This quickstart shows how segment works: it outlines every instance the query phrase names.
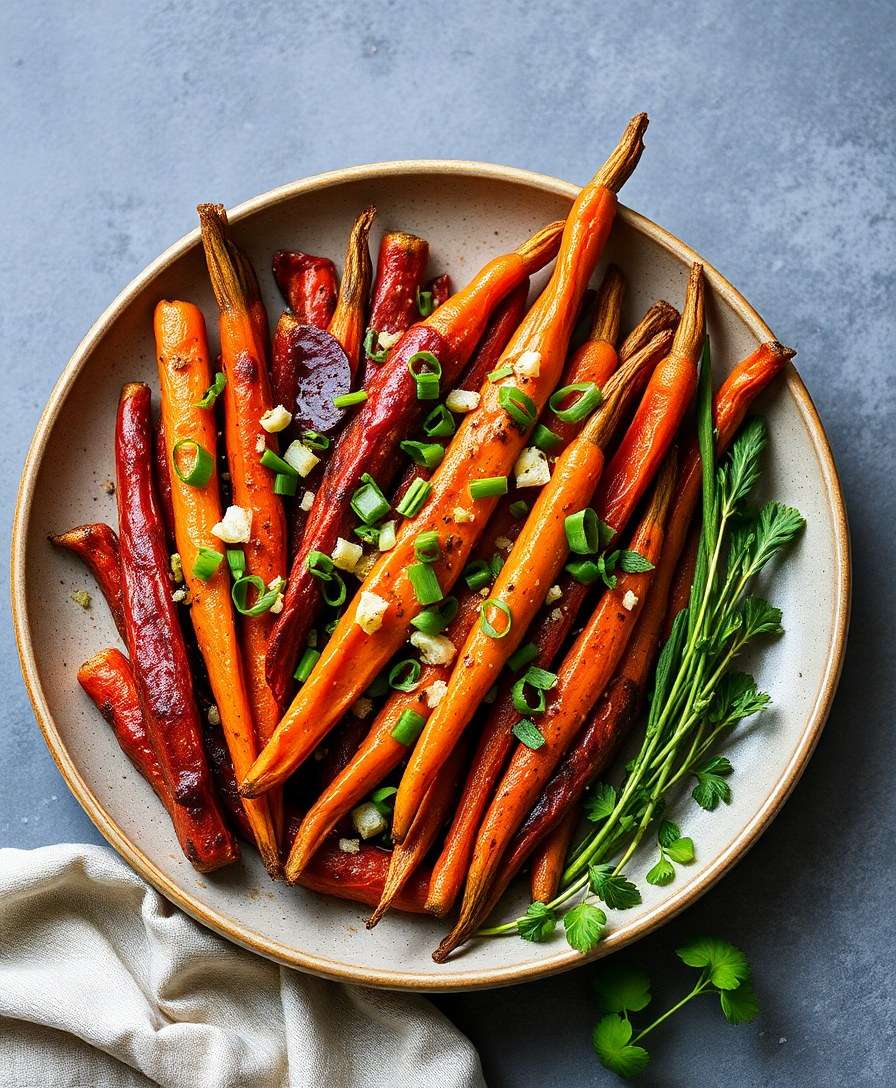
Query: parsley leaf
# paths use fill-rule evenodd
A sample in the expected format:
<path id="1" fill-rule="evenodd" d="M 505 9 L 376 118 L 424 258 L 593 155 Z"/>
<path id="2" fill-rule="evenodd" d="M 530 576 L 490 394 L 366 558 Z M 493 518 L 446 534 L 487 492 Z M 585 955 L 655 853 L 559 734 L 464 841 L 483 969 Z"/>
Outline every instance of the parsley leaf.
<path id="1" fill-rule="evenodd" d="M 783 628 L 781 624 L 782 611 L 759 597 L 750 595 L 746 597 L 742 603 L 740 612 L 743 626 L 743 637 L 745 642 L 761 635 L 779 635 L 783 633 Z"/>
<path id="2" fill-rule="evenodd" d="M 525 915 L 518 919 L 516 924 L 519 934 L 523 939 L 536 943 L 544 942 L 553 932 L 557 923 L 556 913 L 544 903 L 536 901 L 530 904 Z"/>
<path id="3" fill-rule="evenodd" d="M 680 828 L 674 823 L 667 820 L 663 820 L 660 825 L 657 838 L 661 847 L 667 847 L 677 840 L 681 838 Z"/>
<path id="4" fill-rule="evenodd" d="M 735 990 L 749 976 L 749 965 L 743 952 L 729 943 L 717 938 L 701 937 L 676 950 L 676 954 L 688 966 L 704 968 L 712 984 L 722 990 Z"/>
<path id="5" fill-rule="evenodd" d="M 591 904 L 583 902 L 568 910 L 563 918 L 567 941 L 571 947 L 580 952 L 585 953 L 591 951 L 601 940 L 607 920 L 606 914 L 599 908 Z"/>
<path id="6" fill-rule="evenodd" d="M 757 482 L 759 474 L 759 458 L 766 444 L 766 426 L 760 418 L 753 418 L 747 422 L 733 444 L 728 458 L 720 473 L 725 494 L 725 501 L 730 510 L 736 509 L 747 497 Z"/>
<path id="7" fill-rule="evenodd" d="M 644 972 L 620 964 L 610 963 L 598 973 L 595 983 L 595 990 L 599 1005 L 605 1012 L 637 1012 L 642 1010 L 651 1002 L 651 994 L 649 978 Z"/>
<path id="8" fill-rule="evenodd" d="M 628 550 L 622 550 L 620 554 L 619 564 L 619 568 L 626 573 L 637 573 L 646 572 L 654 569 L 654 565 L 642 555 L 634 551 Z"/>
<path id="9" fill-rule="evenodd" d="M 731 789 L 723 776 L 731 775 L 733 768 L 728 759 L 724 757 L 714 757 L 705 763 L 695 771 L 698 783 L 692 792 L 693 799 L 703 808 L 708 811 L 712 811 L 716 809 L 720 801 L 730 804 L 731 796 Z"/>
<path id="10" fill-rule="evenodd" d="M 607 818 L 612 812 L 616 804 L 617 796 L 615 788 L 607 783 L 598 783 L 592 790 L 584 805 L 584 812 L 587 819 L 592 822 L 599 822 Z"/>
<path id="11" fill-rule="evenodd" d="M 674 867 L 663 854 L 659 860 L 646 874 L 645 879 L 649 884 L 657 886 L 664 886 L 670 883 L 674 879 L 675 873 Z"/>
<path id="12" fill-rule="evenodd" d="M 756 527 L 756 541 L 744 573 L 751 577 L 757 573 L 779 552 L 792 542 L 805 525 L 805 520 L 797 509 L 777 502 L 768 502 L 761 508 Z"/>
<path id="13" fill-rule="evenodd" d="M 679 837 L 666 848 L 667 855 L 674 861 L 680 863 L 689 863 L 693 861 L 695 856 L 695 851 L 693 839 L 689 837 Z"/>
<path id="14" fill-rule="evenodd" d="M 610 863 L 603 864 L 593 864 L 589 866 L 589 884 L 594 894 L 612 909 L 627 909 L 641 903 L 641 896 L 637 887 L 622 874 L 613 874 L 614 865 Z"/>
<path id="15" fill-rule="evenodd" d="M 649 1061 L 649 1054 L 643 1047 L 631 1045 L 632 1027 L 628 1020 L 616 1014 L 609 1014 L 600 1020 L 594 1030 L 592 1038 L 593 1045 L 600 1061 L 608 1069 L 623 1077 L 632 1077 L 643 1071 Z"/>
<path id="16" fill-rule="evenodd" d="M 768 693 L 758 692 L 754 678 L 748 674 L 734 671 L 726 674 L 719 683 L 708 713 L 708 720 L 714 724 L 732 724 L 760 712 L 768 706 L 770 699 Z"/>
<path id="17" fill-rule="evenodd" d="M 734 1024 L 746 1023 L 752 1021 L 759 1012 L 759 1005 L 749 977 L 733 990 L 721 990 L 720 999 L 722 1011 L 729 1023 Z"/>

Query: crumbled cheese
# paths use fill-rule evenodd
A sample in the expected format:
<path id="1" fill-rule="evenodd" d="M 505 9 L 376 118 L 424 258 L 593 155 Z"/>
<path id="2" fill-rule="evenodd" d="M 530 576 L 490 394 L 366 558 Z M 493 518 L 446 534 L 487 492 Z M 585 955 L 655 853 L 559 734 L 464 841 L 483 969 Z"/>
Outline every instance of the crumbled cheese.
<path id="1" fill-rule="evenodd" d="M 365 697 L 361 697 L 352 705 L 352 713 L 358 718 L 363 720 L 369 716 L 373 709 L 373 703 L 371 699 Z"/>
<path id="2" fill-rule="evenodd" d="M 358 854 L 360 850 L 360 840 L 355 838 L 340 838 L 338 841 L 339 850 L 344 853 L 349 854 Z"/>
<path id="3" fill-rule="evenodd" d="M 307 512 L 311 510 L 315 497 L 315 493 L 307 489 L 300 500 L 299 507 L 302 511 Z"/>
<path id="4" fill-rule="evenodd" d="M 536 447 L 528 447 L 523 449 L 516 462 L 514 471 L 518 488 L 537 486 L 541 486 L 548 483 L 551 477 L 550 468 L 546 454 Z"/>
<path id="5" fill-rule="evenodd" d="M 213 704 L 208 708 L 206 716 L 209 723 L 214 726 L 221 726 L 221 718 L 219 708 Z"/>
<path id="6" fill-rule="evenodd" d="M 456 646 L 445 635 L 430 635 L 416 630 L 410 637 L 410 644 L 420 651 L 422 663 L 429 665 L 445 665 L 450 664 L 456 653 Z"/>
<path id="7" fill-rule="evenodd" d="M 277 595 L 269 610 L 272 613 L 277 614 L 282 612 L 284 606 L 283 591 L 286 583 L 284 578 L 277 576 L 268 585 L 268 589 L 275 590 Z"/>
<path id="8" fill-rule="evenodd" d="M 629 611 L 633 610 L 638 603 L 639 599 L 637 595 L 631 590 L 627 590 L 622 600 L 622 604 L 625 609 Z"/>
<path id="9" fill-rule="evenodd" d="M 550 614 L 550 619 L 555 623 L 559 622 L 563 617 L 563 613 L 561 609 L 557 608 L 552 610 Z"/>
<path id="10" fill-rule="evenodd" d="M 74 592 L 71 596 L 72 600 L 82 608 L 88 610 L 91 604 L 91 595 L 85 590 L 81 590 Z"/>
<path id="11" fill-rule="evenodd" d="M 559 585 L 552 585 L 549 589 L 546 595 L 545 602 L 546 604 L 550 604 L 560 599 L 563 595 L 563 591 Z"/>
<path id="12" fill-rule="evenodd" d="M 351 814 L 352 824 L 354 828 L 362 838 L 366 840 L 382 833 L 387 827 L 387 821 L 372 802 L 365 802 L 353 809 Z"/>
<path id="13" fill-rule="evenodd" d="M 541 354 L 536 351 L 529 350 L 522 353 L 514 364 L 514 371 L 518 377 L 538 377 L 540 373 Z"/>
<path id="14" fill-rule="evenodd" d="M 454 522 L 458 524 L 471 523 L 475 521 L 475 515 L 473 512 L 459 506 L 453 509 L 452 514 Z"/>
<path id="15" fill-rule="evenodd" d="M 376 593 L 364 590 L 360 595 L 355 617 L 355 621 L 366 634 L 372 634 L 379 630 L 382 624 L 384 615 L 388 608 L 388 602 Z"/>
<path id="16" fill-rule="evenodd" d="M 390 550 L 395 546 L 396 538 L 396 521 L 392 520 L 383 523 L 380 527 L 380 532 L 378 540 L 378 547 L 380 552 L 384 552 Z"/>
<path id="17" fill-rule="evenodd" d="M 185 588 L 181 588 L 172 592 L 172 601 L 176 603 L 181 603 L 186 601 L 187 595 L 187 591 Z"/>
<path id="18" fill-rule="evenodd" d="M 391 332 L 381 331 L 378 335 L 378 344 L 381 349 L 390 350 L 402 337 L 402 332 Z"/>
<path id="19" fill-rule="evenodd" d="M 252 511 L 233 505 L 227 508 L 221 521 L 215 524 L 211 530 L 212 534 L 226 543 L 248 543 L 251 537 Z"/>
<path id="20" fill-rule="evenodd" d="M 171 554 L 169 562 L 172 575 L 175 583 L 179 585 L 184 582 L 183 567 L 181 557 L 177 551 Z"/>
<path id="21" fill-rule="evenodd" d="M 455 389 L 450 392 L 445 400 L 445 405 L 450 411 L 458 413 L 467 413 L 475 410 L 479 406 L 480 400 L 480 394 L 477 392 L 459 389 Z"/>
<path id="22" fill-rule="evenodd" d="M 495 539 L 495 545 L 498 550 L 505 551 L 509 551 L 512 549 L 513 545 L 512 541 L 508 538 L 504 536 L 500 536 Z"/>
<path id="23" fill-rule="evenodd" d="M 268 445 L 264 434 L 259 434 L 256 440 L 255 447 L 255 451 L 260 454 L 263 454 Z"/>
<path id="24" fill-rule="evenodd" d="M 365 553 L 356 565 L 354 573 L 357 578 L 363 581 L 369 574 L 376 562 L 378 557 L 376 553 L 375 552 Z"/>
<path id="25" fill-rule="evenodd" d="M 362 546 L 338 536 L 336 544 L 331 555 L 331 559 L 336 567 L 349 573 L 354 571 L 363 554 Z"/>
<path id="26" fill-rule="evenodd" d="M 281 431 L 288 427 L 292 420 L 292 414 L 281 404 L 278 405 L 264 413 L 260 418 L 259 422 L 263 429 L 269 433 L 276 433 Z"/>
<path id="27" fill-rule="evenodd" d="M 306 445 L 298 441 L 294 441 L 289 446 L 282 458 L 302 477 L 307 477 L 320 461 L 319 457 Z"/>
<path id="28" fill-rule="evenodd" d="M 434 709 L 441 701 L 447 692 L 448 684 L 443 680 L 435 680 L 428 686 L 424 690 L 427 705 L 430 709 Z"/>

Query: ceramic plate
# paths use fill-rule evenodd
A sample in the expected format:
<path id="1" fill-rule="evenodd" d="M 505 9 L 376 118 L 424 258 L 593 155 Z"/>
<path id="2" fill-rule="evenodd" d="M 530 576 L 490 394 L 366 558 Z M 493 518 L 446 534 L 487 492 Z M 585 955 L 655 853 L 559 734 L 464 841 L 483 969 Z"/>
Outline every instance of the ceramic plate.
<path id="1" fill-rule="evenodd" d="M 13 534 L 13 604 L 23 672 L 46 741 L 72 791 L 110 844 L 159 891 L 210 928 L 263 955 L 320 975 L 387 987 L 430 990 L 495 986 L 543 976 L 584 962 L 560 937 L 539 946 L 514 938 L 477 943 L 442 967 L 429 958 L 445 926 L 432 920 L 391 914 L 371 933 L 364 929 L 365 908 L 272 883 L 250 850 L 241 865 L 212 876 L 196 874 L 180 853 L 161 805 L 118 748 L 113 735 L 76 683 L 77 666 L 101 647 L 118 643 L 114 626 L 101 602 L 85 613 L 70 597 L 88 578 L 76 560 L 49 547 L 46 534 L 89 520 L 116 522 L 114 499 L 102 487 L 113 476 L 113 424 L 120 385 L 131 379 L 156 384 L 151 318 L 161 297 L 184 297 L 203 305 L 212 330 L 215 314 L 197 231 L 169 249 L 125 290 L 95 324 L 61 375 L 37 428 L 23 473 Z M 773 818 L 804 768 L 824 723 L 840 671 L 850 601 L 848 533 L 838 478 L 822 425 L 797 371 L 791 370 L 760 406 L 770 426 L 769 493 L 803 511 L 809 527 L 773 585 L 773 599 L 784 609 L 786 636 L 760 651 L 751 663 L 762 688 L 773 693 L 774 709 L 734 744 L 733 802 L 710 815 L 688 803 L 684 823 L 698 845 L 697 859 L 664 889 L 638 882 L 645 896 L 641 906 L 612 916 L 612 931 L 594 955 L 603 955 L 647 933 L 688 905 L 739 859 Z M 356 211 L 371 201 L 379 207 L 378 229 L 402 227 L 429 239 L 435 268 L 462 284 L 492 255 L 514 247 L 538 227 L 565 214 L 577 189 L 559 180 L 497 166 L 423 161 L 359 167 L 294 183 L 247 202 L 231 213 L 236 242 L 253 258 L 272 317 L 282 309 L 269 269 L 272 252 L 287 246 L 339 257 L 349 226 Z M 606 256 L 620 264 L 628 280 L 623 326 L 626 330 L 658 296 L 680 305 L 689 264 L 698 254 L 635 212 L 620 208 Z M 707 265 L 709 330 L 719 375 L 773 333 L 729 283 Z M 503 911 L 506 917 L 526 901 L 522 886 Z M 650 861 L 648 850 L 631 872 L 641 878 Z"/>

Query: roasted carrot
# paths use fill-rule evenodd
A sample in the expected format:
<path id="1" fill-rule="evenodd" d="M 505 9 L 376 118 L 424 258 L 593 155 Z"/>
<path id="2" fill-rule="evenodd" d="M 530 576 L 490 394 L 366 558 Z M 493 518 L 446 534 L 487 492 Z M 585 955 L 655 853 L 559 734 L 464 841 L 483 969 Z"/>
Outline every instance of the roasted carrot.
<path id="1" fill-rule="evenodd" d="M 275 253 L 272 263 L 273 275 L 284 299 L 298 322 L 324 329 L 328 327 L 335 309 L 338 292 L 338 281 L 335 266 L 331 260 L 297 251 L 282 250 Z M 277 385 L 275 376 L 274 381 L 275 393 Z M 279 403 L 288 403 L 280 399 Z"/>
<path id="2" fill-rule="evenodd" d="M 162 421 L 160 416 L 154 429 L 152 451 L 156 490 L 159 500 L 167 539 L 172 548 L 174 547 L 175 534 L 174 527 L 174 516 L 171 493 L 171 483 L 167 455 L 167 445 L 163 429 Z"/>
<path id="3" fill-rule="evenodd" d="M 110 526 L 102 523 L 94 523 L 76 527 L 61 534 L 52 534 L 48 537 L 51 543 L 76 555 L 86 564 L 95 578 L 107 602 L 115 624 L 122 639 L 126 641 L 126 635 L 122 603 L 120 557 L 118 537 Z"/>
<path id="4" fill-rule="evenodd" d="M 336 306 L 328 328 L 329 333 L 342 345 L 348 359 L 353 379 L 358 372 L 366 323 L 366 312 L 371 283 L 372 267 L 368 244 L 368 238 L 376 213 L 375 207 L 371 206 L 359 213 L 352 226 L 346 248 L 342 276 Z"/>
<path id="5" fill-rule="evenodd" d="M 203 316 L 197 307 L 186 302 L 164 301 L 156 306 L 154 326 L 160 386 L 163 429 L 167 441 L 176 541 L 191 599 L 190 616 L 236 774 L 240 779 L 257 756 L 254 719 L 241 660 L 230 590 L 230 579 L 222 543 L 213 533 L 223 515 L 214 465 L 216 461 L 217 427 L 213 411 L 197 405 L 213 381 Z M 279 871 L 277 839 L 267 799 L 246 802 L 246 811 L 263 863 L 273 875 Z M 194 443 L 211 455 L 211 476 L 201 487 L 184 482 L 176 452 L 181 443 Z M 218 568 L 209 574 L 196 565 L 217 555 Z"/>
<path id="6" fill-rule="evenodd" d="M 462 764 L 466 754 L 466 746 L 462 743 L 455 750 L 444 766 L 440 775 L 427 792 L 404 841 L 394 847 L 382 895 L 367 924 L 367 928 L 373 928 L 390 908 L 400 893 L 424 860 L 444 823 L 455 796 L 455 791 Z"/>
<path id="7" fill-rule="evenodd" d="M 376 274 L 371 299 L 369 324 L 375 349 L 388 349 L 394 345 L 396 335 L 402 335 L 419 318 L 418 293 L 422 287 L 429 255 L 429 245 L 424 239 L 405 231 L 389 231 L 382 236 L 378 256 Z M 384 343 L 378 343 L 380 334 L 385 334 Z"/>
<path id="8" fill-rule="evenodd" d="M 471 719 L 473 713 L 523 639 L 569 553 L 565 519 L 587 508 L 604 466 L 604 449 L 612 438 L 626 406 L 628 389 L 645 367 L 655 360 L 649 351 L 641 351 L 620 368 L 605 386 L 606 398 L 579 435 L 558 458 L 549 482 L 541 489 L 519 537 L 503 565 L 483 607 L 482 621 L 473 628 L 458 655 L 459 666 L 453 671 L 446 694 L 428 720 L 410 758 L 396 796 L 392 829 L 393 840 L 402 842 L 424 796 Z M 490 622 L 489 607 L 495 611 L 495 622 Z M 607 343 L 608 350 L 615 360 L 615 349 Z M 494 634 L 506 624 L 500 635 Z"/>
<path id="9" fill-rule="evenodd" d="M 636 413 L 602 479 L 598 490 L 597 509 L 601 519 L 619 532 L 640 500 L 668 450 L 696 390 L 699 358 L 704 339 L 704 288 L 702 266 L 694 263 L 689 279 L 684 306 L 669 355 L 654 371 Z"/>
<path id="10" fill-rule="evenodd" d="M 428 282 L 426 288 L 432 297 L 432 304 L 434 309 L 443 304 L 452 295 L 452 282 L 449 274 L 440 274 Z"/>
<path id="11" fill-rule="evenodd" d="M 273 690 L 283 699 L 289 690 L 296 659 L 321 606 L 320 587 L 307 568 L 307 556 L 313 549 L 330 555 L 339 536 L 348 537 L 355 519 L 349 503 L 364 474 L 369 473 L 386 491 L 397 473 L 399 461 L 395 456 L 400 441 L 408 435 L 432 403 L 417 399 L 415 382 L 408 371 L 408 362 L 418 351 L 434 351 L 440 362 L 444 387 L 450 389 L 468 361 L 494 309 L 505 295 L 555 256 L 563 224 L 551 224 L 511 254 L 494 259 L 464 288 L 428 317 L 410 328 L 391 352 L 386 363 L 369 372 L 366 383 L 367 399 L 358 409 L 335 443 L 307 520 L 303 543 L 293 560 L 283 608 L 273 632 L 268 652 L 267 675 Z"/>
<path id="12" fill-rule="evenodd" d="M 115 450 L 122 578 L 122 605 L 129 653 L 148 735 L 173 800 L 178 804 L 202 811 L 210 833 L 196 848 L 208 852 L 198 855 L 201 867 L 216 867 L 233 859 L 233 844 L 215 799 L 202 745 L 201 730 L 186 648 L 173 601 L 168 573 L 169 559 L 151 473 L 150 391 L 146 385 L 133 383 L 123 386 L 116 421 Z"/>
<path id="13" fill-rule="evenodd" d="M 360 843 L 357 853 L 345 852 L 333 841 L 328 841 L 319 851 L 297 882 L 307 889 L 331 896 L 375 907 L 382 895 L 392 852 L 376 846 Z M 396 897 L 392 905 L 399 910 L 411 913 L 422 913 L 429 876 L 428 870 L 424 870 L 416 873 Z"/>
<path id="14" fill-rule="evenodd" d="M 546 839 L 532 860 L 530 875 L 530 896 L 533 901 L 547 902 L 555 896 L 561 879 L 570 842 L 579 822 L 579 813 L 573 808 Z"/>
<path id="15" fill-rule="evenodd" d="M 486 813 L 477 836 L 458 922 L 433 955 L 436 962 L 443 962 L 454 948 L 467 939 L 491 901 L 491 890 L 507 847 L 580 727 L 612 677 L 631 636 L 639 611 L 651 585 L 653 570 L 619 575 L 616 586 L 602 594 L 594 611 L 557 670 L 557 684 L 548 694 L 547 709 L 538 721 L 542 742 L 534 749 L 521 742 L 514 753 Z M 630 542 L 630 547 L 654 565 L 662 554 L 663 529 L 675 478 L 675 463 L 672 457 L 660 475 L 650 503 Z"/>
<path id="16" fill-rule="evenodd" d="M 259 419 L 273 407 L 264 351 L 255 320 L 246 262 L 227 235 L 226 215 L 220 205 L 199 205 L 203 244 L 213 289 L 220 313 L 219 326 L 223 368 L 227 381 L 224 391 L 225 440 L 234 504 L 251 514 L 251 537 L 244 545 L 247 574 L 260 577 L 266 585 L 283 576 L 286 568 L 286 527 L 282 503 L 274 491 L 274 475 L 260 464 L 260 445 L 277 453 L 277 438 L 263 430 Z M 270 612 L 257 617 L 245 617 L 241 627 L 241 644 L 245 673 L 259 742 L 265 743 L 275 728 L 281 710 L 265 679 L 264 661 L 274 617 Z"/>
<path id="17" fill-rule="evenodd" d="M 145 777 L 167 809 L 184 854 L 198 871 L 207 872 L 239 860 L 239 847 L 228 831 L 222 826 L 214 809 L 203 805 L 194 807 L 181 804 L 174 800 L 146 731 L 143 715 L 130 663 L 118 649 L 110 648 L 100 652 L 80 667 L 77 680 L 111 726 L 122 749 L 138 771 Z"/>
<path id="18" fill-rule="evenodd" d="M 407 621 L 420 610 L 408 571 L 414 561 L 414 540 L 422 531 L 446 532 L 441 557 L 432 567 L 445 591 L 457 578 L 496 500 L 488 498 L 471 505 L 468 490 L 471 463 L 484 478 L 509 473 L 525 442 L 528 428 L 515 421 L 502 405 L 500 383 L 486 383 L 479 407 L 465 417 L 432 480 L 431 495 L 420 513 L 404 522 L 394 548 L 382 556 L 365 580 L 363 590 L 387 602 L 387 610 L 376 638 L 366 634 L 356 621 L 359 595 L 348 605 L 314 669 L 241 788 L 247 796 L 257 795 L 284 779 L 307 756 L 405 639 Z M 531 401 L 537 416 L 559 378 L 571 330 L 583 293 L 614 221 L 617 190 L 634 169 L 641 152 L 646 114 L 633 119 L 615 152 L 576 199 L 567 220 L 556 267 L 547 287 L 508 345 L 501 360 L 515 361 L 530 352 L 539 356 L 538 375 L 527 372 L 520 389 Z M 476 506 L 473 521 L 456 521 L 453 512 L 463 504 Z M 456 310 L 462 291 L 442 305 L 427 321 Z M 393 355 L 401 356 L 400 344 Z"/>

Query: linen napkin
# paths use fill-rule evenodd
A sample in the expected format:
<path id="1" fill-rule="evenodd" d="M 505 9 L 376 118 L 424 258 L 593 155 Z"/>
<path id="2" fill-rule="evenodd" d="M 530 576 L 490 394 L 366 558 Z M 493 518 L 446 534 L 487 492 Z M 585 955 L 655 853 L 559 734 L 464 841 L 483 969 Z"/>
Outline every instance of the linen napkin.
<path id="1" fill-rule="evenodd" d="M 99 846 L 69 844 L 30 850 L 0 849 L 0 1086 L 13 1088 L 273 1088 L 485 1088 L 478 1057 L 470 1042 L 424 998 L 334 983 L 283 968 L 228 943 L 194 922 L 140 880 L 113 851 Z"/>

